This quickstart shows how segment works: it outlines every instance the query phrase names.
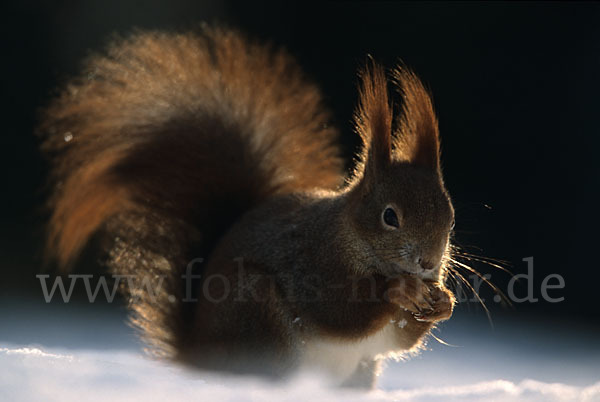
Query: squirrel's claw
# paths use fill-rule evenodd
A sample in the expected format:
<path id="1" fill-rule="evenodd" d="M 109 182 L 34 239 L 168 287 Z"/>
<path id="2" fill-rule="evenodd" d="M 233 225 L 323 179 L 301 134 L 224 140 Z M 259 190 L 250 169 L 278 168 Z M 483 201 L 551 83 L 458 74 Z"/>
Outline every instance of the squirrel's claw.
<path id="1" fill-rule="evenodd" d="M 389 301 L 401 307 L 405 310 L 413 314 L 414 319 L 421 322 L 436 322 L 445 320 L 451 317 L 455 301 L 454 295 L 449 290 L 431 282 L 426 282 L 414 275 L 404 275 L 393 279 L 390 285 L 387 296 Z"/>
<path id="2" fill-rule="evenodd" d="M 429 311 L 424 311 L 413 315 L 416 320 L 422 322 L 437 322 L 446 320 L 450 318 L 452 314 L 455 301 L 455 297 L 448 289 L 437 287 L 433 287 L 430 292 L 434 300 L 432 305 L 433 309 Z"/>
<path id="3" fill-rule="evenodd" d="M 421 314 L 425 311 L 433 310 L 435 299 L 431 294 L 429 286 L 419 277 L 412 275 L 404 275 L 393 279 L 387 294 L 388 300 L 397 305 L 414 314 Z"/>

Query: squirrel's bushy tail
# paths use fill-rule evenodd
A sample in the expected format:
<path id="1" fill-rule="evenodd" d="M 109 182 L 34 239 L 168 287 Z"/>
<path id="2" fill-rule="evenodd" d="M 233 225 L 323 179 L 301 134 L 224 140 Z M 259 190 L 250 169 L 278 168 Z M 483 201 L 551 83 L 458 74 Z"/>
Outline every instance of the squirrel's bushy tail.
<path id="1" fill-rule="evenodd" d="M 329 128 L 318 89 L 306 81 L 295 63 L 283 52 L 250 43 L 234 32 L 206 28 L 201 34 L 139 33 L 111 45 L 105 54 L 91 57 L 82 76 L 69 83 L 55 101 L 46 109 L 40 130 L 44 139 L 43 148 L 53 161 L 53 179 L 56 190 L 51 202 L 48 248 L 61 266 L 69 265 L 95 232 L 108 233 L 109 264 L 117 274 L 164 276 L 161 291 L 154 295 L 139 291 L 133 304 L 135 322 L 161 351 L 172 354 L 185 341 L 186 305 L 181 302 L 182 272 L 191 257 L 206 257 L 220 236 L 246 211 L 269 196 L 318 187 L 334 188 L 342 182 L 342 165 L 335 142 L 336 130 Z"/>

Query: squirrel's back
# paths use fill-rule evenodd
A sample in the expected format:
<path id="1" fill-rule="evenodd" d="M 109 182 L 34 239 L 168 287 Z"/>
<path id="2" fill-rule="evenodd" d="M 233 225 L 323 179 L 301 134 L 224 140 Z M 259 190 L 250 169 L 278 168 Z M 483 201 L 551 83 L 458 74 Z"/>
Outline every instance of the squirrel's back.
<path id="1" fill-rule="evenodd" d="M 56 189 L 52 198 L 48 248 L 61 266 L 70 264 L 96 231 L 107 233 L 107 248 L 110 252 L 109 265 L 119 274 L 146 275 L 164 278 L 161 291 L 151 297 L 142 291 L 137 294 L 134 321 L 162 351 L 169 353 L 182 341 L 188 321 L 185 310 L 191 307 L 173 301 L 183 298 L 181 273 L 192 258 L 208 256 L 218 240 L 242 214 L 268 197 L 316 188 L 334 189 L 343 182 L 342 165 L 335 142 L 336 132 L 330 128 L 318 89 L 306 80 L 294 62 L 282 51 L 248 42 L 236 33 L 217 29 L 206 29 L 198 34 L 139 33 L 127 39 L 115 41 L 104 54 L 92 56 L 86 63 L 84 74 L 71 82 L 46 110 L 40 130 L 44 140 L 43 147 L 53 161 L 53 179 Z"/>

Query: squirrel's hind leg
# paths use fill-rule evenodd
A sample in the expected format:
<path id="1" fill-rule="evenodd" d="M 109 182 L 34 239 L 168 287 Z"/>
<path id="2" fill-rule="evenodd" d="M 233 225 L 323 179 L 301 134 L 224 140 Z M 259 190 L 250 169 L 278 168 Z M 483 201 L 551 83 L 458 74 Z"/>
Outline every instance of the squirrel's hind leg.
<path id="1" fill-rule="evenodd" d="M 382 360 L 372 358 L 368 359 L 366 358 L 361 360 L 353 374 L 341 384 L 342 387 L 347 388 L 370 390 L 375 388 L 378 375 L 381 372 Z"/>

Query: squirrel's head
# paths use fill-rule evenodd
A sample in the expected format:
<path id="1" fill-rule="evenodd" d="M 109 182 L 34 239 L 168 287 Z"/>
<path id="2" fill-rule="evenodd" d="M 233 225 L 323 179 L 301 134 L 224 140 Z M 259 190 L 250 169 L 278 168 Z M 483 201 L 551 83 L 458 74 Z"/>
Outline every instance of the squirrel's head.
<path id="1" fill-rule="evenodd" d="M 352 224 L 367 250 L 370 265 L 375 261 L 377 271 L 387 276 L 410 273 L 434 280 L 439 279 L 442 272 L 442 266 L 454 220 L 454 211 L 443 182 L 440 168 L 438 126 L 431 99 L 419 79 L 411 72 L 403 68 L 396 69 L 393 76 L 402 97 L 402 107 L 393 129 L 392 109 L 388 103 L 387 80 L 384 71 L 376 66 L 363 71 L 360 105 L 356 114 L 356 127 L 363 141 L 363 148 L 355 174 L 350 184 L 352 189 L 349 194 Z"/>

